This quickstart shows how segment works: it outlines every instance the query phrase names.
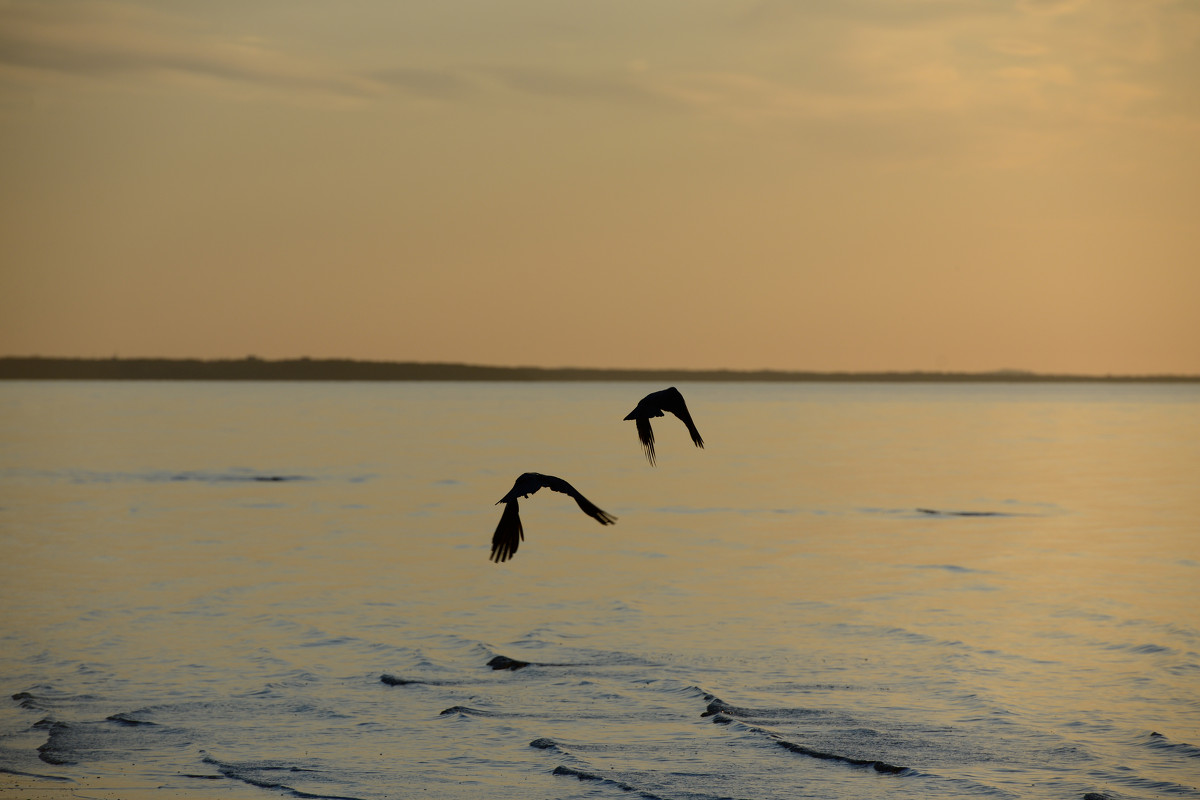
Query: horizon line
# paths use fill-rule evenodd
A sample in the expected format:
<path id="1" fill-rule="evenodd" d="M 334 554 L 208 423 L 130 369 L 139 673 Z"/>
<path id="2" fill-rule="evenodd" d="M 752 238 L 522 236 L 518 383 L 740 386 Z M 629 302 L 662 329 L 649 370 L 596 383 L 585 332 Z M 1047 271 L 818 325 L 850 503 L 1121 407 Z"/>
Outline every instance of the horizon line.
<path id="1" fill-rule="evenodd" d="M 250 355 L 239 358 L 93 357 L 0 356 L 0 380 L 292 380 L 337 381 L 372 380 L 381 381 L 596 380 L 625 381 L 660 379 L 733 382 L 876 381 L 1083 382 L 1200 382 L 1200 374 L 1166 373 L 1044 373 L 1016 368 L 971 371 L 949 370 L 834 370 L 715 368 L 549 367 L 522 365 L 491 365 L 444 361 L 405 361 L 303 357 L 268 359 Z"/>

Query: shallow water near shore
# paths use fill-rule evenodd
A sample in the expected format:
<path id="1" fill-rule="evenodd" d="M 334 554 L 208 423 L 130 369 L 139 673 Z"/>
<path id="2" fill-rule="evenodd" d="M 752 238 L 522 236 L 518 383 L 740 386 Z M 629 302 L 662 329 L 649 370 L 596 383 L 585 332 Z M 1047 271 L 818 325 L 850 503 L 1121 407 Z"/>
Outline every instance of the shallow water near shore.
<path id="1" fill-rule="evenodd" d="M 648 466 L 626 414 L 655 385 L 560 383 L 363 383 L 9 382 L 0 384 L 0 602 L 0 782 L 80 797 L 577 798 L 1127 798 L 1200 797 L 1200 387 L 1188 384 L 679 384 L 708 446 L 696 449 L 678 419 L 656 419 L 658 467 Z M 568 497 L 544 490 L 520 503 L 526 538 L 512 562 L 488 562 L 499 499 L 526 470 L 561 476 L 619 521 L 597 526 Z"/>

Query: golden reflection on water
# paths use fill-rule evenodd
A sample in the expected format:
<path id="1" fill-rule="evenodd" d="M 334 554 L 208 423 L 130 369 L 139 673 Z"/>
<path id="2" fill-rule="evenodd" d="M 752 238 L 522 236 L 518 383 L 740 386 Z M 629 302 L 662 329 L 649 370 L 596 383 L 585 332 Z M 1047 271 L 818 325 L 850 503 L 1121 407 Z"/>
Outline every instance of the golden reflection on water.
<path id="1" fill-rule="evenodd" d="M 690 654 L 779 651 L 779 680 L 805 680 L 813 668 L 849 683 L 901 687 L 904 675 L 941 672 L 964 688 L 982 687 L 1005 704 L 1058 721 L 1094 714 L 1152 720 L 1183 741 L 1200 741 L 1194 709 L 1171 705 L 1171 692 L 1196 695 L 1196 659 L 1169 631 L 1200 629 L 1195 592 L 1199 572 L 1200 401 L 1193 390 L 1116 402 L 1075 387 L 819 387 L 682 386 L 708 447 L 695 449 L 677 419 L 657 420 L 659 467 L 647 466 L 625 412 L 649 388 L 631 385 L 363 386 L 94 386 L 80 385 L 80 395 L 46 389 L 4 426 L 4 626 L 25 644 L 4 662 L 11 675 L 27 675 L 39 648 L 59 659 L 128 664 L 140 681 L 186 693 L 190 681 L 231 682 L 251 690 L 283 662 L 340 675 L 362 674 L 373 644 L 450 634 L 502 648 L 542 629 L 613 652 Z M 527 537 L 513 561 L 497 566 L 486 559 L 500 498 L 524 470 L 560 475 L 619 521 L 606 529 L 584 516 L 568 497 L 544 490 L 520 503 Z M 1148 657 L 1165 666 L 1149 688 L 1127 690 Z M 339 637 L 362 639 L 359 649 L 296 649 Z M 303 476 L 295 481 L 246 481 L 246 476 Z"/>

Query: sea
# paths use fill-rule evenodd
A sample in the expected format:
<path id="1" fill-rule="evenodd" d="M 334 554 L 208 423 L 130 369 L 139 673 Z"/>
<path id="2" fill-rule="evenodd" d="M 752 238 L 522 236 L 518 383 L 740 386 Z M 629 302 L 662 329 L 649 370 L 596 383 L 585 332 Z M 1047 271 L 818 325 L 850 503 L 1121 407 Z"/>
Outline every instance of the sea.
<path id="1" fill-rule="evenodd" d="M 706 445 L 696 448 L 678 418 L 654 419 L 658 465 L 648 463 L 627 413 L 659 384 L 628 382 L 4 382 L 0 395 L 0 798 L 331 798 L 523 798 L 687 800 L 805 798 L 1039 798 L 1062 800 L 1200 798 L 1200 385 L 1193 383 L 678 383 Z M 488 560 L 503 497 L 525 471 L 561 477 L 618 521 L 602 527 L 566 495 L 545 489 L 519 502 L 525 537 L 512 561 Z"/>

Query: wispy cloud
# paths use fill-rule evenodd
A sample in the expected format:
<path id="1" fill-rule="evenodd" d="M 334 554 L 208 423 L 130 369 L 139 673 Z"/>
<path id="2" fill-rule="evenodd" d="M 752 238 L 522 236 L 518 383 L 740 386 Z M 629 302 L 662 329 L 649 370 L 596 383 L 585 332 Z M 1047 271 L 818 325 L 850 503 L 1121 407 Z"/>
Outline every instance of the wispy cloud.
<path id="1" fill-rule="evenodd" d="M 232 37 L 207 30 L 193 22 L 142 7 L 115 3 L 80 0 L 48 3 L 21 0 L 0 4 L 0 65 L 6 74 L 38 72 L 64 73 L 97 79 L 132 75 L 162 78 L 189 76 L 293 90 L 316 91 L 341 95 L 367 95 L 378 88 L 368 79 L 293 55 L 264 41 L 249 37 Z"/>
<path id="2" fill-rule="evenodd" d="M 1081 9 L 1087 4 L 1088 0 L 1018 0 L 1017 7 L 1021 10 L 1028 13 L 1054 16 L 1073 13 Z"/>
<path id="3" fill-rule="evenodd" d="M 486 71 L 488 76 L 509 90 L 556 100 L 577 100 L 645 106 L 662 105 L 670 99 L 668 95 L 659 90 L 648 77 L 645 69 L 633 68 L 624 70 L 607 68 L 584 70 L 557 67 L 553 65 L 523 66 L 509 66 L 492 67 Z"/>
<path id="4" fill-rule="evenodd" d="M 755 80 L 714 77 L 706 92 L 690 85 L 683 95 L 705 108 L 721 106 L 744 116 L 752 106 L 765 116 L 859 119 L 886 126 L 920 115 L 933 126 L 973 120 L 980 140 L 991 136 L 988 125 L 1001 119 L 1003 135 L 1032 141 L 1041 138 L 1050 152 L 1068 140 L 1068 132 L 1103 125 L 1136 129 L 1152 126 L 1184 132 L 1200 125 L 1196 103 L 1187 99 L 1200 96 L 1200 5 L 1172 0 L 1016 0 L 1010 4 L 970 0 L 816 0 L 812 3 L 760 0 L 742 17 L 742 34 L 750 40 L 768 43 L 779 55 Z M 731 89 L 738 82 L 747 90 Z"/>
<path id="5" fill-rule="evenodd" d="M 468 72 L 460 70 L 407 67 L 392 67 L 371 72 L 368 76 L 371 80 L 392 88 L 430 98 L 446 100 L 464 99 L 473 95 L 479 90 L 479 81 Z"/>
<path id="6" fill-rule="evenodd" d="M 573 104 L 602 104 L 636 113 L 681 112 L 739 123 L 786 122 L 904 128 L 920 123 L 958 129 L 961 121 L 1005 119 L 1008 131 L 1024 122 L 1029 130 L 1056 132 L 1095 121 L 1195 125 L 1198 113 L 1190 99 L 1200 92 L 1200 9 L 1187 2 L 1107 0 L 899 0 L 762 0 L 722 15 L 699 11 L 675 32 L 626 40 L 611 25 L 593 41 L 581 27 L 573 51 L 560 54 L 549 41 L 507 45 L 501 31 L 486 55 L 463 48 L 448 10 L 435 26 L 444 39 L 417 50 L 391 52 L 381 48 L 367 56 L 334 46 L 316 29 L 307 30 L 312 42 L 265 38 L 146 5 L 100 0 L 0 0 L 0 80 L 62 75 L 89 81 L 141 80 L 206 84 L 218 91 L 231 86 L 248 86 L 292 95 L 387 99 L 403 98 L 465 104 L 523 99 L 540 102 L 549 114 Z"/>

